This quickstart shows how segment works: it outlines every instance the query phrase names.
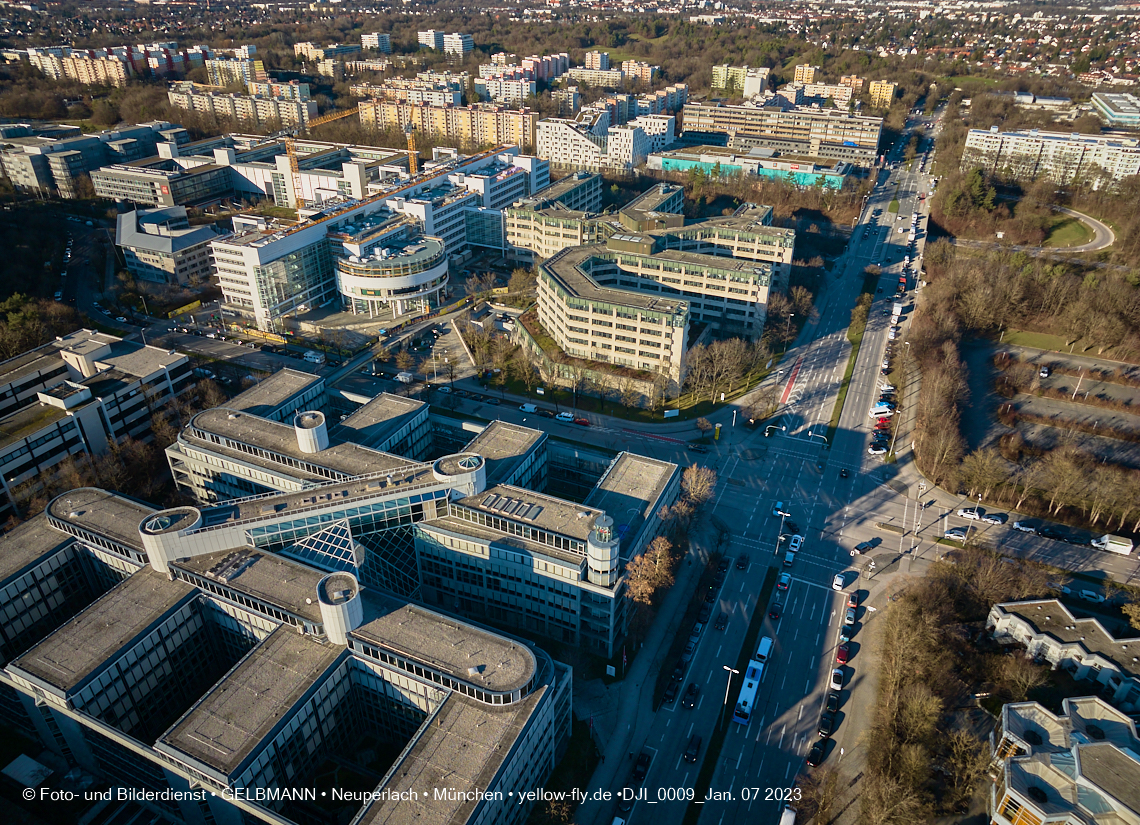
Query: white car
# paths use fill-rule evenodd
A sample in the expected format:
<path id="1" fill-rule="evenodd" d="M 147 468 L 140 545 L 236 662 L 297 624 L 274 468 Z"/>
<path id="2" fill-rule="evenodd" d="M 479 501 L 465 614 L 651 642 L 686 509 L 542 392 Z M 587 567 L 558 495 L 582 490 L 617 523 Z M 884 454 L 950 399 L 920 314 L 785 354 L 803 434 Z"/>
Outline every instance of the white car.
<path id="1" fill-rule="evenodd" d="M 1036 527 L 1032 526 L 1029 522 L 1017 521 L 1012 526 L 1015 531 L 1026 533 L 1035 534 L 1037 531 Z"/>
<path id="2" fill-rule="evenodd" d="M 972 520 L 980 520 L 981 516 L 976 508 L 962 508 L 957 511 L 957 515 L 963 519 Z"/>
<path id="3" fill-rule="evenodd" d="M 887 448 L 876 443 L 869 446 L 867 453 L 873 456 L 878 456 L 886 454 L 888 452 Z"/>
<path id="4" fill-rule="evenodd" d="M 841 591 L 845 584 L 845 579 L 843 574 L 836 574 L 833 579 L 832 586 L 834 590 Z"/>
<path id="5" fill-rule="evenodd" d="M 798 552 L 802 546 L 804 539 L 805 538 L 801 535 L 796 534 L 791 537 L 789 548 L 789 552 Z"/>
<path id="6" fill-rule="evenodd" d="M 943 538 L 961 541 L 965 541 L 968 536 L 968 528 L 962 527 L 955 527 L 945 531 Z"/>
<path id="7" fill-rule="evenodd" d="M 555 417 L 556 420 L 564 423 L 572 423 L 574 419 L 573 413 L 568 412 L 565 411 L 558 413 Z"/>
<path id="8" fill-rule="evenodd" d="M 1096 603 L 1103 603 L 1106 599 L 1102 594 L 1089 590 L 1081 590 L 1078 594 L 1081 599 Z"/>
<path id="9" fill-rule="evenodd" d="M 840 690 L 843 688 L 844 680 L 844 672 L 842 668 L 835 668 L 832 672 L 830 680 L 830 687 L 834 690 Z"/>

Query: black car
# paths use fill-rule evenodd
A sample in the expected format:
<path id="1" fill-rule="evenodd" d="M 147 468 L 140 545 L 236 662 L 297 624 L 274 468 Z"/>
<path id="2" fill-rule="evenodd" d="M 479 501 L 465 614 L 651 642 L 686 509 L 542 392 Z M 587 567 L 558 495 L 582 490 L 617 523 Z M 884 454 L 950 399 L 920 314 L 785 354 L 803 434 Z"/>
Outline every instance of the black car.
<path id="1" fill-rule="evenodd" d="M 715 586 L 710 586 L 707 592 L 705 597 L 705 601 L 710 604 L 716 601 L 717 596 L 717 592 Z"/>
<path id="2" fill-rule="evenodd" d="M 483 399 L 485 404 L 497 406 L 501 404 L 501 400 L 496 398 L 488 397 Z"/>
<path id="3" fill-rule="evenodd" d="M 723 572 L 727 572 L 730 567 L 730 560 L 726 557 L 722 557 L 718 564 L 718 571 Z"/>
<path id="4" fill-rule="evenodd" d="M 1038 529 L 1037 534 L 1043 537 L 1055 540 L 1063 539 L 1065 535 L 1062 531 L 1055 527 L 1051 526 L 1044 526 Z"/>
<path id="5" fill-rule="evenodd" d="M 671 681 L 666 688 L 663 698 L 663 702 L 667 704 L 672 704 L 676 699 L 679 689 L 679 682 L 675 681 Z"/>
<path id="6" fill-rule="evenodd" d="M 705 602 L 701 607 L 698 617 L 698 621 L 705 624 L 711 616 L 712 606 Z"/>
<path id="7" fill-rule="evenodd" d="M 537 414 L 543 417 L 552 419 L 555 417 L 555 413 L 550 410 L 539 408 Z"/>
<path id="8" fill-rule="evenodd" d="M 683 679 L 685 670 L 683 662 L 678 662 L 672 674 L 672 681 L 680 683 Z"/>
<path id="9" fill-rule="evenodd" d="M 827 697 L 825 709 L 827 713 L 833 714 L 839 709 L 840 698 L 839 694 L 835 692 L 830 692 Z"/>
<path id="10" fill-rule="evenodd" d="M 843 478 L 847 478 L 849 474 L 847 469 L 845 468 L 841 468 L 840 473 L 840 477 Z"/>
<path id="11" fill-rule="evenodd" d="M 1067 543 L 1080 546 L 1086 546 L 1090 544 L 1089 540 L 1087 538 L 1073 534 L 1066 534 L 1062 540 Z"/>
<path id="12" fill-rule="evenodd" d="M 806 760 L 809 767 L 817 767 L 823 761 L 826 751 L 826 746 L 824 741 L 816 741 L 810 750 Z"/>
<path id="13" fill-rule="evenodd" d="M 798 524 L 791 520 L 786 520 L 784 523 L 784 527 L 788 532 L 792 534 L 796 534 L 800 533 L 800 529 Z"/>
<path id="14" fill-rule="evenodd" d="M 697 453 L 709 453 L 709 448 L 705 445 L 694 443 L 686 443 L 686 449 Z"/>
<path id="15" fill-rule="evenodd" d="M 726 572 L 718 570 L 715 575 L 715 583 L 718 585 L 722 585 L 726 578 Z"/>
<path id="16" fill-rule="evenodd" d="M 638 782 L 642 782 L 645 778 L 651 763 L 651 755 L 646 751 L 642 751 L 638 757 L 633 770 L 633 779 Z"/>
<path id="17" fill-rule="evenodd" d="M 728 621 L 728 617 L 726 613 L 720 611 L 715 623 L 715 630 L 722 631 L 727 628 Z"/>
<path id="18" fill-rule="evenodd" d="M 738 570 L 745 570 L 749 565 L 749 556 L 746 554 L 741 554 L 737 559 L 736 566 Z"/>
<path id="19" fill-rule="evenodd" d="M 683 698 L 682 703 L 683 707 L 690 709 L 695 708 L 696 701 L 699 696 L 700 690 L 699 686 L 695 683 L 690 683 Z"/>
<path id="20" fill-rule="evenodd" d="M 820 718 L 818 729 L 818 735 L 822 738 L 829 738 L 834 730 L 835 722 L 834 716 L 828 713 L 824 713 Z"/>
<path id="21" fill-rule="evenodd" d="M 782 613 L 782 603 L 778 601 L 773 601 L 768 612 L 768 617 L 773 620 L 778 620 Z"/>

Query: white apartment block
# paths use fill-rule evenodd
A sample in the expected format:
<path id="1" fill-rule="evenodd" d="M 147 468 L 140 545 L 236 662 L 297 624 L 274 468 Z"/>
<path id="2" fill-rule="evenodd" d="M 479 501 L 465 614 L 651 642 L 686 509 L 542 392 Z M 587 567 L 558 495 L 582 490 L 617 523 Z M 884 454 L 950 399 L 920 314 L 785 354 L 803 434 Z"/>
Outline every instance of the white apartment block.
<path id="1" fill-rule="evenodd" d="M 591 51 L 586 53 L 585 58 L 585 68 L 591 70 L 608 71 L 610 67 L 609 53 L 598 51 Z"/>
<path id="2" fill-rule="evenodd" d="M 536 84 L 534 80 L 521 79 L 517 80 L 489 78 L 477 78 L 474 82 L 474 89 L 482 98 L 504 103 L 521 103 L 536 94 Z"/>
<path id="3" fill-rule="evenodd" d="M 390 35 L 386 33 L 366 33 L 361 35 L 361 43 L 362 49 L 378 50 L 383 53 L 390 54 L 392 50 L 391 45 Z"/>
<path id="4" fill-rule="evenodd" d="M 578 68 L 570 68 L 569 73 L 571 79 L 581 83 L 601 88 L 619 88 L 622 84 L 624 76 L 620 69 L 609 70 Z"/>
<path id="5" fill-rule="evenodd" d="M 313 101 L 294 100 L 212 92 L 202 92 L 172 88 L 168 93 L 169 104 L 178 108 L 213 116 L 219 119 L 256 124 L 280 123 L 283 128 L 303 127 L 317 115 L 317 104 Z"/>
<path id="6" fill-rule="evenodd" d="M 631 170 L 644 163 L 650 150 L 650 140 L 642 129 L 636 126 L 615 127 L 599 126 L 597 120 L 586 117 L 575 120 L 552 118 L 539 121 L 537 132 L 537 155 L 557 167 L 597 171 L 602 169 Z"/>
<path id="7" fill-rule="evenodd" d="M 1045 177 L 1059 184 L 1087 183 L 1098 188 L 1140 173 L 1140 139 L 1115 136 L 1102 136 L 1032 130 L 1003 132 L 994 127 L 989 130 L 972 130 L 968 132 L 961 165 L 963 172 L 979 167 L 991 174 L 1026 181 Z"/>
<path id="8" fill-rule="evenodd" d="M 443 51 L 445 33 L 441 31 L 431 30 L 418 32 L 418 42 L 421 46 L 439 51 Z"/>
<path id="9" fill-rule="evenodd" d="M 444 34 L 443 43 L 443 51 L 448 54 L 462 56 L 474 50 L 474 41 L 471 35 L 459 33 Z"/>
<path id="10" fill-rule="evenodd" d="M 626 127 L 641 129 L 645 134 L 649 142 L 649 153 L 663 151 L 675 141 L 675 119 L 674 115 L 654 114 L 652 115 L 642 115 L 630 121 Z"/>

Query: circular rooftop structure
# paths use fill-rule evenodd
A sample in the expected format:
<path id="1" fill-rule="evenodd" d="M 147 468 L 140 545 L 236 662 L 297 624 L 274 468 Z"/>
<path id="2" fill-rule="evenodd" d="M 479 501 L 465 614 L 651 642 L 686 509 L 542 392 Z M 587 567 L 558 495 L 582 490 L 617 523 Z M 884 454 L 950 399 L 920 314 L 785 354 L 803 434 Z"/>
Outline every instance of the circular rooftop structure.
<path id="1" fill-rule="evenodd" d="M 170 533 L 192 528 L 197 526 L 201 523 L 202 517 L 201 512 L 198 508 L 190 506 L 184 506 L 161 511 L 159 513 L 147 516 L 140 525 L 140 532 L 145 535 L 158 535 Z"/>

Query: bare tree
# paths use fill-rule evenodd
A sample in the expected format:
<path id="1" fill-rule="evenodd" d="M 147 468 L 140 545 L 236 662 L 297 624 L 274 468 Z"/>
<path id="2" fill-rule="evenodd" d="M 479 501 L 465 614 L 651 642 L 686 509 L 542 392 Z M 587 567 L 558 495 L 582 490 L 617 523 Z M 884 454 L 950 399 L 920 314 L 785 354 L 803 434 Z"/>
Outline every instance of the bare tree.
<path id="1" fill-rule="evenodd" d="M 710 431 L 713 429 L 713 425 L 704 417 L 699 417 L 695 422 L 696 427 L 703 437 Z"/>
<path id="2" fill-rule="evenodd" d="M 406 350 L 402 350 L 395 356 L 395 362 L 396 366 L 401 372 L 405 372 L 411 369 L 414 364 L 414 360 L 411 354 Z"/>
<path id="3" fill-rule="evenodd" d="M 941 802 L 948 813 L 961 813 L 970 800 L 989 766 L 990 755 L 985 743 L 969 731 L 955 730 L 950 733 L 945 742 L 945 757 L 944 762 L 948 775 L 948 792 Z"/>
<path id="4" fill-rule="evenodd" d="M 1014 701 L 1024 701 L 1032 690 L 1046 683 L 1048 679 L 1048 668 L 1034 663 L 1021 655 L 1014 654 L 1004 657 L 1000 671 L 1000 678 L 1008 689 Z"/>
<path id="5" fill-rule="evenodd" d="M 992 491 L 1009 477 L 1009 471 L 1006 462 L 995 449 L 986 447 L 975 451 L 963 459 L 961 469 L 961 480 L 966 486 L 968 495 L 973 498 L 980 494 L 983 498 L 988 499 Z"/>
<path id="6" fill-rule="evenodd" d="M 492 272 L 483 272 L 485 273 L 473 274 L 468 277 L 466 283 L 466 291 L 468 296 L 475 300 L 479 299 L 491 294 L 495 287 L 497 280 L 496 275 Z"/>
<path id="7" fill-rule="evenodd" d="M 682 489 L 686 497 L 693 505 L 698 507 L 710 499 L 714 493 L 717 480 L 717 475 L 714 470 L 697 465 L 691 465 L 684 470 L 682 477 Z"/>

